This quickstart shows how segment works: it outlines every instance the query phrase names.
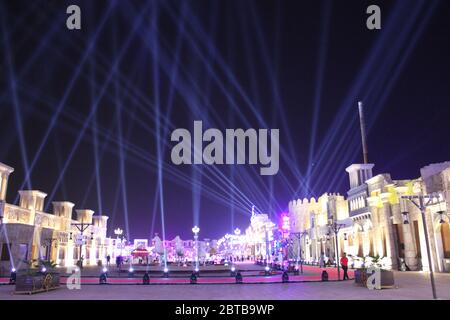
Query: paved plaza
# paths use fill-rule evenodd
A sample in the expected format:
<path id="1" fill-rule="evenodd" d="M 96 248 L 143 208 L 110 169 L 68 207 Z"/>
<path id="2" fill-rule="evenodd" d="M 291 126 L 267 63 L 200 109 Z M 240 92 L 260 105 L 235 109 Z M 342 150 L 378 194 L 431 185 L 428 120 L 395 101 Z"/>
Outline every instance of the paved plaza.
<path id="1" fill-rule="evenodd" d="M 0 300 L 10 300 L 14 299 L 25 300 L 72 300 L 87 300 L 106 299 L 129 300 L 156 300 L 160 299 L 187 300 L 199 299 L 208 300 L 214 299 L 249 300 L 272 300 L 342 299 L 349 300 L 386 299 L 399 299 L 403 300 L 414 299 L 432 299 L 429 277 L 428 274 L 420 272 L 395 272 L 396 289 L 371 290 L 356 286 L 353 281 L 329 282 L 282 283 L 274 284 L 237 284 L 157 285 L 144 286 L 140 285 L 82 285 L 80 290 L 69 290 L 64 286 L 57 290 L 33 295 L 12 295 L 13 286 L 4 285 L 0 286 Z M 450 274 L 436 274 L 437 294 L 440 299 L 450 299 Z"/>

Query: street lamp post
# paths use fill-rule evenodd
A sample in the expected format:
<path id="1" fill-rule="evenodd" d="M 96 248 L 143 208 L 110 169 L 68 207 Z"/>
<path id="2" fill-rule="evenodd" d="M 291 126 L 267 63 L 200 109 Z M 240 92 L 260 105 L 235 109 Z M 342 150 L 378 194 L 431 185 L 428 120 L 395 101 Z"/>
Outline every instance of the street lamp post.
<path id="1" fill-rule="evenodd" d="M 339 255 L 338 236 L 338 234 L 341 228 L 345 226 L 344 224 L 340 224 L 335 222 L 331 223 L 331 220 L 328 226 L 330 231 L 332 231 L 335 235 L 334 239 L 335 241 L 335 256 L 338 274 L 338 279 L 340 282 L 340 272 Z"/>
<path id="2" fill-rule="evenodd" d="M 71 226 L 75 226 L 79 231 L 81 236 L 80 239 L 81 240 L 79 244 L 80 248 L 80 260 L 79 258 L 80 265 L 80 269 L 83 269 L 82 250 L 84 240 L 83 235 L 84 231 L 85 231 L 93 224 L 91 223 L 84 223 L 83 218 L 81 222 L 82 223 L 71 223 Z M 93 234 L 91 231 L 91 240 L 93 240 Z M 72 239 L 72 231 L 70 234 L 70 238 Z"/>
<path id="3" fill-rule="evenodd" d="M 266 267 L 268 266 L 269 260 L 269 241 L 268 232 L 266 226 L 264 226 L 265 236 L 265 241 L 266 257 Z"/>
<path id="4" fill-rule="evenodd" d="M 199 260 L 198 243 L 198 234 L 200 230 L 201 229 L 197 226 L 194 226 L 192 229 L 193 234 L 194 232 L 194 236 L 196 251 L 196 270 L 194 271 L 198 272 L 199 268 Z"/>
<path id="5" fill-rule="evenodd" d="M 428 264 L 429 264 L 430 276 L 433 298 L 437 299 L 436 289 L 435 284 L 432 262 L 428 232 L 425 215 L 427 206 L 429 206 L 433 199 L 437 197 L 439 202 L 440 194 L 431 194 L 429 195 L 419 195 L 405 196 L 401 196 L 402 199 L 407 199 L 412 203 L 420 210 L 421 214 L 425 240 L 426 244 Z M 405 218 L 409 212 L 405 211 L 403 214 Z"/>
<path id="6" fill-rule="evenodd" d="M 241 244 L 239 240 L 239 237 L 241 233 L 241 230 L 238 228 L 237 227 L 234 231 L 235 237 L 235 241 L 237 242 L 238 250 L 238 256 L 241 255 L 242 255 L 242 251 Z"/>
<path id="7" fill-rule="evenodd" d="M 301 250 L 301 238 L 308 234 L 307 230 L 302 232 L 296 232 L 290 233 L 294 236 L 295 236 L 298 241 L 297 250 L 297 269 L 300 261 L 300 271 L 303 275 L 303 260 Z"/>
<path id="8" fill-rule="evenodd" d="M 114 234 L 118 237 L 116 238 L 120 239 L 120 247 L 121 251 L 120 252 L 120 256 L 122 256 L 123 242 L 124 237 L 123 232 L 123 230 L 121 228 L 117 228 L 114 230 Z"/>

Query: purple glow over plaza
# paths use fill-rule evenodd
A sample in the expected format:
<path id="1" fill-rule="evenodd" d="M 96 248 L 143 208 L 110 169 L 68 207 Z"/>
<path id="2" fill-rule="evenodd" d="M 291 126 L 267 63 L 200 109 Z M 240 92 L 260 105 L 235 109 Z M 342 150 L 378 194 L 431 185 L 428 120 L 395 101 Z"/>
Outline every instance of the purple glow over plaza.
<path id="1" fill-rule="evenodd" d="M 344 273 L 367 286 L 368 268 L 383 270 L 383 287 L 394 287 L 394 276 L 409 284 L 403 273 L 430 275 L 433 297 L 437 298 L 435 279 L 443 279 L 450 270 L 450 138 L 449 133 L 450 44 L 449 1 L 431 0 L 365 2 L 349 0 L 344 7 L 339 1 L 233 0 L 77 1 L 73 3 L 17 0 L 0 2 L 1 37 L 0 76 L 0 283 L 21 284 L 23 271 L 40 275 L 42 285 L 69 284 L 71 275 L 82 273 L 83 283 L 160 284 L 286 283 L 290 282 L 343 280 Z M 48 276 L 58 269 L 58 277 Z"/>

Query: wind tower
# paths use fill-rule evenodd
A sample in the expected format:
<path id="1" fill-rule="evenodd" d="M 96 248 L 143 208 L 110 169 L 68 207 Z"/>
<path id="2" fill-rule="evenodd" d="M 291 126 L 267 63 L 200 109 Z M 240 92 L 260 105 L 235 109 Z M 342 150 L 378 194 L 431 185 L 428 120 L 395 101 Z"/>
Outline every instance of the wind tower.
<path id="1" fill-rule="evenodd" d="M 363 103 L 359 100 L 358 105 L 359 116 L 363 153 L 363 163 L 353 164 L 346 168 L 349 175 L 350 189 L 348 192 L 348 198 L 350 206 L 349 210 L 350 212 L 350 216 L 357 216 L 366 213 L 368 210 L 368 206 L 366 198 L 368 197 L 368 190 L 365 181 L 373 177 L 372 171 L 374 164 L 368 162 L 368 152 L 366 132 Z"/>

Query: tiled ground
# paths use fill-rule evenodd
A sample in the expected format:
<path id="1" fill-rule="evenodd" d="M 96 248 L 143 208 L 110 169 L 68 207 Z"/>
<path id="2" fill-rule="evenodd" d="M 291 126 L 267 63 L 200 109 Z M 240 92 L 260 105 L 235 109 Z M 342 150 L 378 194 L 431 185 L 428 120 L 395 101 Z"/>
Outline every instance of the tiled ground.
<path id="1" fill-rule="evenodd" d="M 134 299 L 138 300 L 145 299 L 173 299 L 177 300 L 200 299 L 242 299 L 246 300 L 257 299 L 346 299 L 354 300 L 363 299 L 432 299 L 429 277 L 426 273 L 414 272 L 402 273 L 396 271 L 395 276 L 397 288 L 375 291 L 355 286 L 353 281 L 329 282 L 320 282 L 276 284 L 245 284 L 239 285 L 235 284 L 161 285 L 148 286 L 136 285 L 82 285 L 81 290 L 69 290 L 63 286 L 61 289 L 29 296 L 12 294 L 13 286 L 0 286 L 0 300 L 15 299 L 86 299 L 90 300 L 97 299 Z M 438 297 L 442 299 L 450 299 L 450 274 L 437 274 L 436 277 Z"/>

